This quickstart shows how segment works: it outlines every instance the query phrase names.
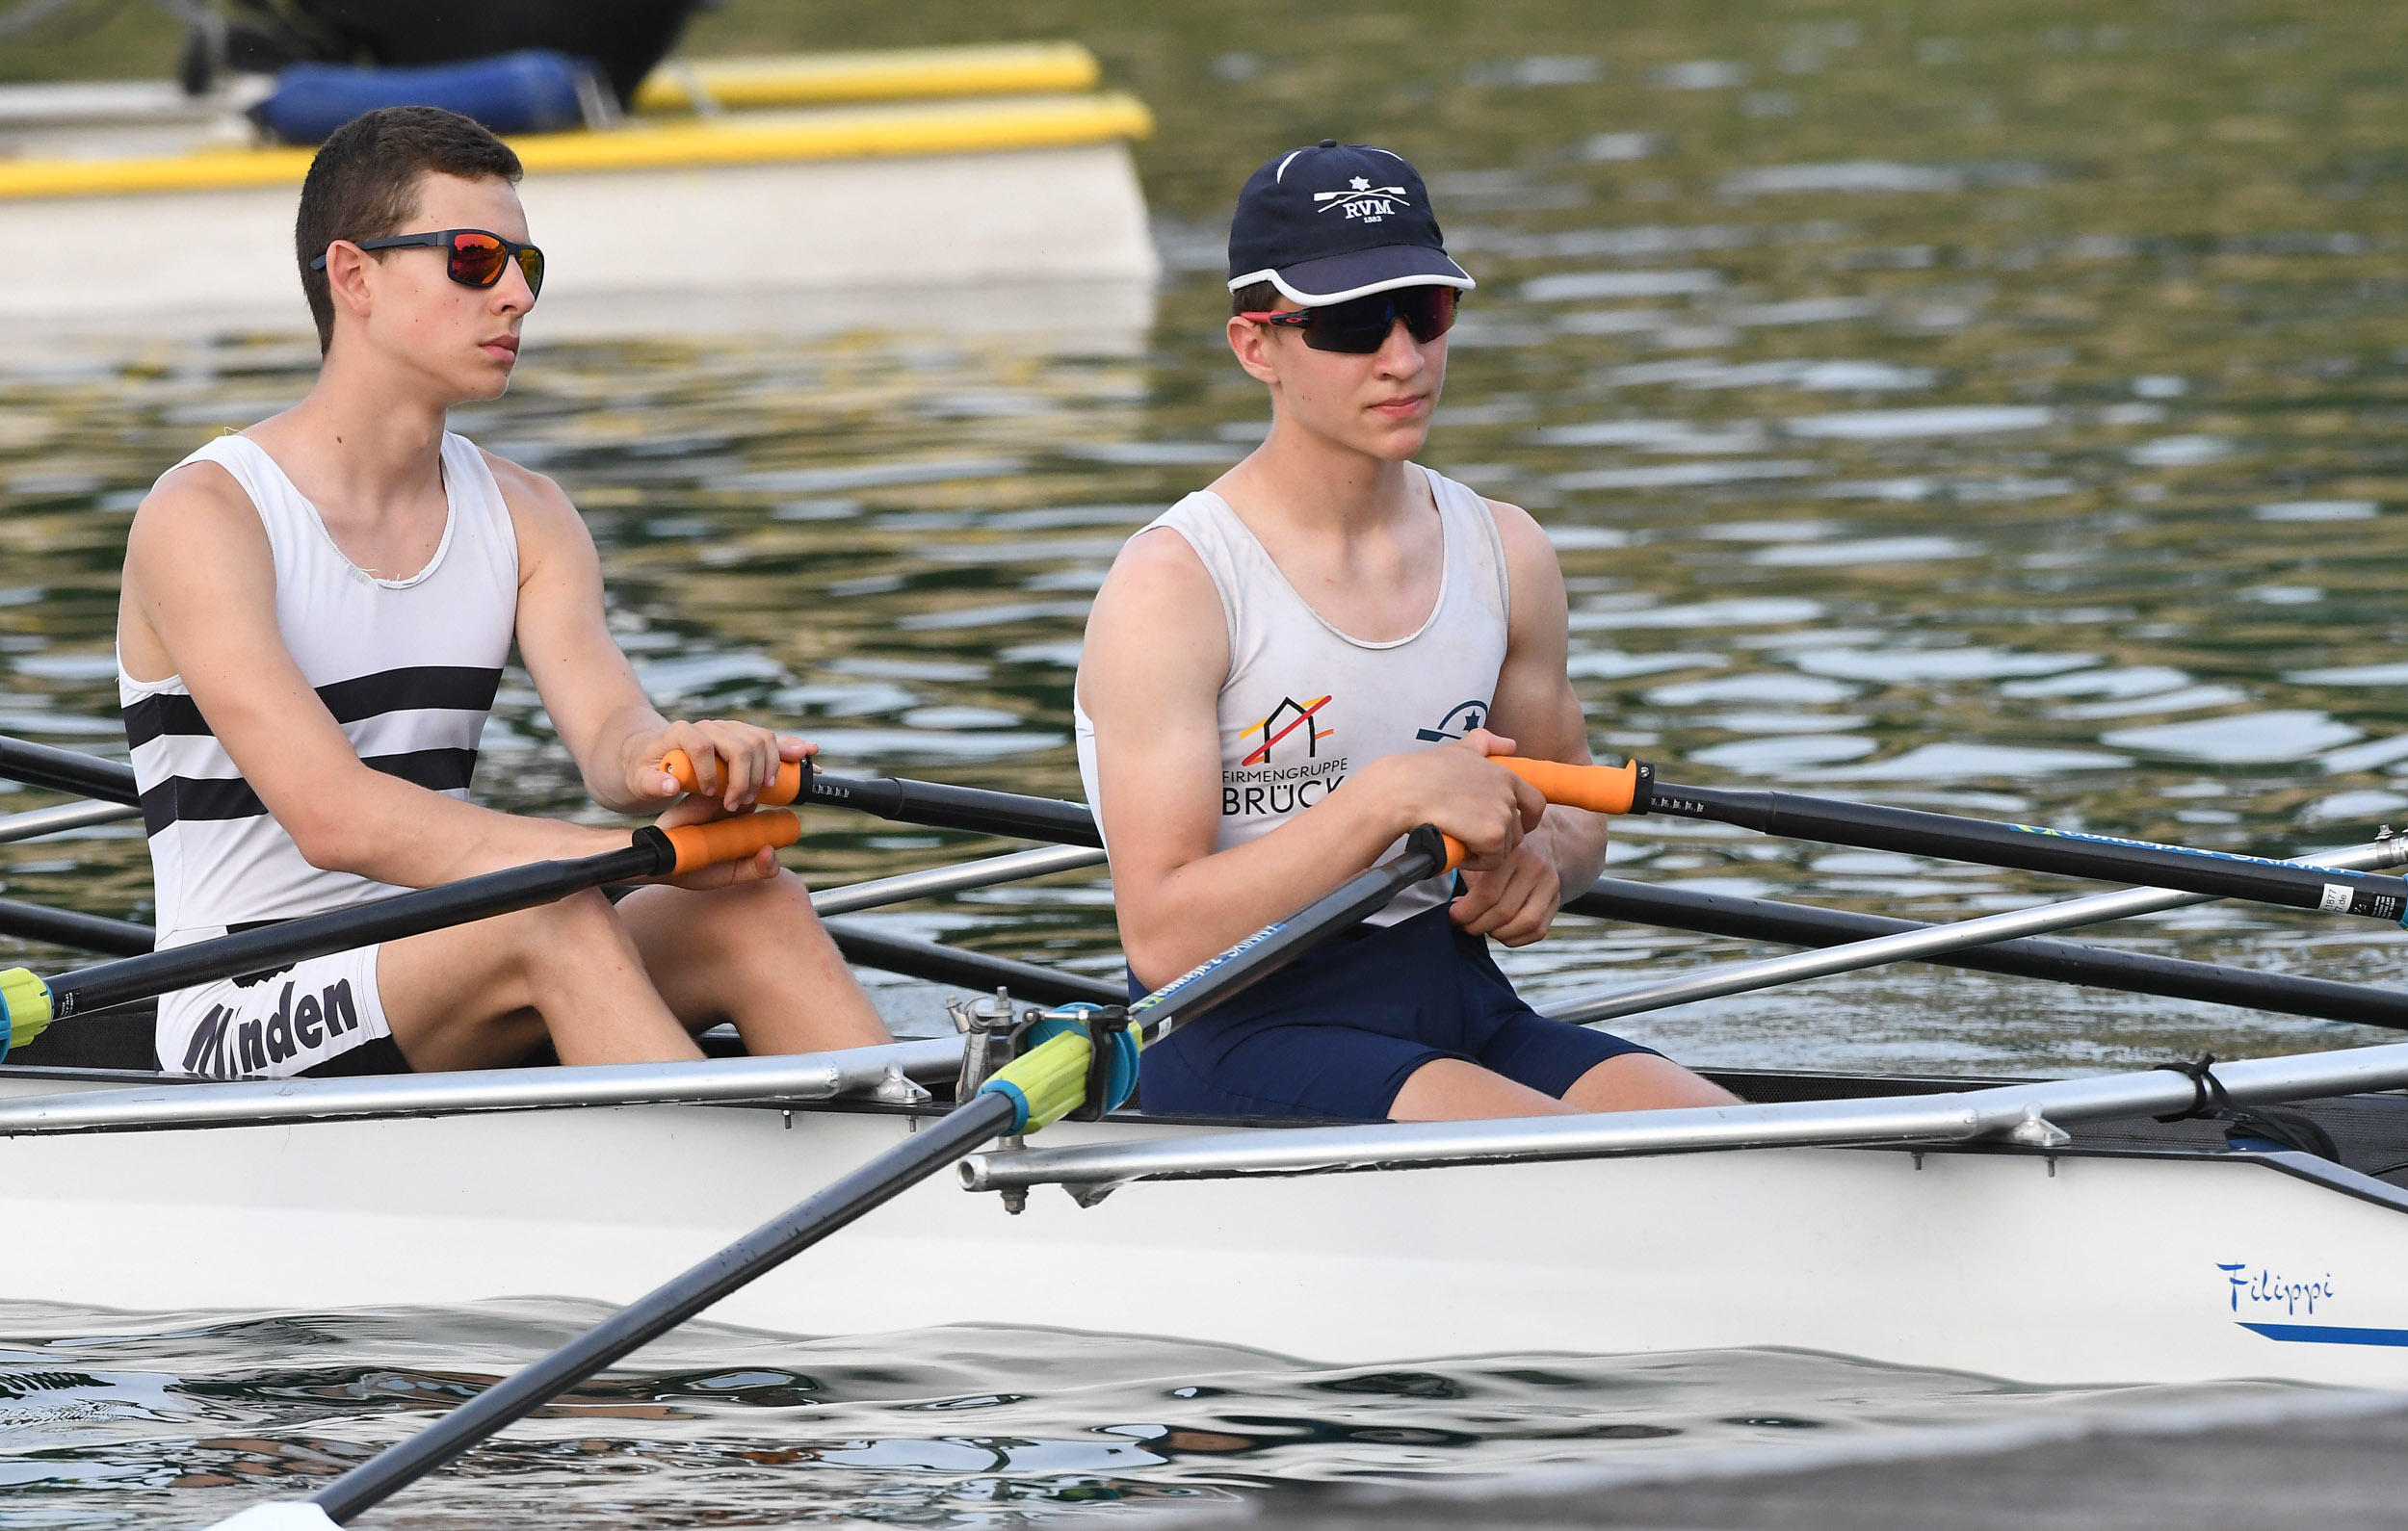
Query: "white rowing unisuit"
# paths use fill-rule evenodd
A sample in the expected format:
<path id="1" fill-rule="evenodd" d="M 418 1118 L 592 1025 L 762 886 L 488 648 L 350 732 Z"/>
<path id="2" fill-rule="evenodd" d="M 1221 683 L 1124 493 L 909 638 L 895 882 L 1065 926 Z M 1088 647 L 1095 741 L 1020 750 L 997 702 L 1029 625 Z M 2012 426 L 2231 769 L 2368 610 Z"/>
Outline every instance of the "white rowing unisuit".
<path id="1" fill-rule="evenodd" d="M 1221 764 L 1221 812 L 1216 850 L 1248 843 L 1284 823 L 1376 759 L 1444 743 L 1486 723 L 1507 647 L 1508 581 L 1503 546 L 1491 510 L 1473 490 L 1423 469 L 1442 521 L 1444 563 L 1437 599 L 1423 625 L 1409 636 L 1376 643 L 1348 636 L 1321 616 L 1294 588 L 1257 538 L 1224 501 L 1208 490 L 1188 496 L 1143 529 L 1166 528 L 1188 541 L 1213 579 L 1228 626 L 1230 663 L 1217 703 Z M 1452 878 L 1440 875 L 1410 888 L 1371 921 L 1391 925 L 1445 901 Z M 1073 700 L 1081 773 L 1089 803 L 1102 811 L 1093 725 Z"/>
<path id="2" fill-rule="evenodd" d="M 258 444 L 239 434 L 214 439 L 184 461 L 213 461 L 237 480 L 258 511 L 274 556 L 276 621 L 286 649 L 367 766 L 463 799 L 514 631 L 519 560 L 512 521 L 489 468 L 472 443 L 447 432 L 440 453 L 449 511 L 442 539 L 427 566 L 406 579 L 382 580 L 357 568 L 337 547 L 317 511 Z M 125 674 L 120 655 L 118 688 L 154 871 L 160 947 L 181 946 L 237 929 L 370 902 L 402 891 L 361 876 L 312 867 L 245 781 L 178 676 L 140 682 Z M 294 1075 L 389 1032 L 375 980 L 375 947 L 309 961 L 264 978 L 198 986 L 162 998 L 155 1036 L 163 1069 L 221 1077 Z"/>

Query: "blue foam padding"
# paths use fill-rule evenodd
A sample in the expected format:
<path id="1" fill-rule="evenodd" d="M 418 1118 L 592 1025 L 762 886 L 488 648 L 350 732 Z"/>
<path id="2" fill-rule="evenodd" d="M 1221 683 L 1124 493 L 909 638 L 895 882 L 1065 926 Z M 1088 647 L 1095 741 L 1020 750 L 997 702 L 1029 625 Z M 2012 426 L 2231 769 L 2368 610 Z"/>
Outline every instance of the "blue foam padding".
<path id="1" fill-rule="evenodd" d="M 275 91 L 249 110 L 253 119 L 282 142 L 319 143 L 347 121 L 375 109 L 409 105 L 435 106 L 474 117 L 498 134 L 546 132 L 580 127 L 586 120 L 578 91 L 581 79 L 600 79 L 589 63 L 551 50 L 530 49 L 455 64 L 403 68 L 304 64 L 293 65 L 280 72 Z"/>

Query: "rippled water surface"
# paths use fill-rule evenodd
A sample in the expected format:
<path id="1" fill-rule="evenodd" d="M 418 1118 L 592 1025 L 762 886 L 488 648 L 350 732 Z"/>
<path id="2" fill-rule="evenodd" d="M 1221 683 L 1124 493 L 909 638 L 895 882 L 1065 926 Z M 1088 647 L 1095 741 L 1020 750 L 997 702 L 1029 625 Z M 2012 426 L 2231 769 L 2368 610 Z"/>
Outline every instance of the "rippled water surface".
<path id="1" fill-rule="evenodd" d="M 570 488 L 605 552 L 618 632 L 665 709 L 771 719 L 818 739 L 840 767 L 1076 796 L 1068 699 L 1086 607 L 1122 537 L 1260 439 L 1265 405 L 1220 348 L 1219 242 L 1227 196 L 1262 157 L 1324 133 L 1393 143 L 1427 169 L 1454 247 L 1482 282 L 1456 332 L 1431 465 L 1534 510 L 1556 537 L 1572 591 L 1573 668 L 1600 755 L 1652 758 L 1675 781 L 1768 784 L 2270 855 L 2357 840 L 2408 814 L 2408 666 L 2399 584 L 2408 571 L 2405 13 L 2377 3 L 1931 4 L 1275 6 L 1252 0 L 1156 13 L 1093 4 L 827 9 L 870 43 L 1013 28 L 1086 38 L 1163 118 L 1139 156 L 1168 272 L 1150 332 L 1093 328 L 1074 303 L 1038 334 L 958 336 L 896 326 L 828 337 L 546 344 L 539 312 L 511 395 L 457 424 Z M 2013 1412 L 2056 1396 L 1787 1355 L 1447 1362 L 1376 1377 L 1144 1342 L 975 1332 L 809 1342 L 694 1328 L 413 1504 L 428 1522 L 486 1523 L 504 1479 L 515 1504 L 575 1505 L 545 1523 L 702 1524 L 818 1518 L 989 1523 L 1041 1504 L 1209 1493 L 1291 1478 L 1486 1468 Z M 9 1311 L 0 1362 L 0 1525 L 85 1526 L 213 1518 L 227 1482 L 322 1470 L 567 1331 L 582 1310 L 498 1306 L 464 1312 L 227 1318 Z M 110 632 L 126 516 L 151 478 L 218 428 L 249 425 L 301 394 L 315 355 L 296 335 L 0 355 L 0 731 L 114 750 Z M 1912 969 L 1629 1020 L 1629 1032 L 1706 1063 L 2035 1072 L 2373 1041 L 2356 1028 Z M 1945 920 L 2060 895 L 2045 879 L 1642 819 L 1617 831 L 1616 874 Z M 1103 973 L 1118 970 L 1107 886 L 1075 876 L 869 916 L 899 929 Z M 2402 938 L 2385 927 L 2218 905 L 2101 937 L 2201 959 L 2395 981 Z M 1742 943 L 1574 920 L 1506 966 L 1542 999 L 1745 951 Z M 147 863 L 132 833 L 99 831 L 0 850 L 8 894 L 146 919 Z M 478 784 L 486 801 L 526 812 L 581 812 L 572 775 L 522 677 L 506 687 Z M 821 814 L 795 860 L 824 883 L 929 866 L 994 845 Z"/>
<path id="2" fill-rule="evenodd" d="M 697 1323 L 641 1353 L 637 1365 L 581 1388 L 447 1475 L 407 1492 L 370 1518 L 383 1525 L 1012 1525 L 1050 1511 L 1107 1515 L 1149 1504 L 1209 1501 L 1296 1483 L 1445 1481 L 1541 1467 L 1599 1466 L 1757 1444 L 1834 1443 L 2068 1416 L 2107 1419 L 2169 1406 L 2275 1398 L 2295 1390 L 2267 1383 L 2129 1388 L 2042 1388 L 1800 1352 L 1754 1350 L 1601 1358 L 1538 1354 L 1337 1369 L 1235 1348 L 1045 1331 L 965 1327 L 814 1340 Z M 0 1304 L 0 1431 L 41 1447 L 0 1454 L 0 1526 L 202 1525 L 259 1496 L 298 1496 L 602 1315 L 588 1304 L 529 1302 L 345 1314 L 123 1315 Z"/>

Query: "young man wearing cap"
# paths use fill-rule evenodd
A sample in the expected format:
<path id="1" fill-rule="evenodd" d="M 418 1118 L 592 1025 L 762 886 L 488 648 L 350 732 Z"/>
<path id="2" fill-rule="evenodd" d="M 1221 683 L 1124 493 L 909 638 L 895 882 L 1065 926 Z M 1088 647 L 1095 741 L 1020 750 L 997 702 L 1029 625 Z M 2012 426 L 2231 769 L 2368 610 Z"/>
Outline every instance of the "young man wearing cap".
<path id="1" fill-rule="evenodd" d="M 1584 888 L 1603 865 L 1603 818 L 1549 804 L 1487 756 L 1509 753 L 1587 764 L 1584 720 L 1566 675 L 1566 601 L 1550 542 L 1530 516 L 1415 465 L 1440 391 L 1456 297 L 1475 282 L 1448 255 L 1422 179 L 1391 151 L 1326 141 L 1266 164 L 1242 191 L 1231 232 L 1229 343 L 1242 368 L 1269 389 L 1273 427 L 1262 447 L 1206 489 L 1180 502 L 1127 544 L 1093 607 L 1075 696 L 1083 776 L 1109 841 L 1119 922 L 1136 993 L 1164 983 L 1381 859 L 1415 825 L 1432 823 L 1470 849 L 1461 895 L 1442 877 L 1415 886 L 1370 921 L 1146 1050 L 1142 1100 L 1150 1111 L 1367 1119 L 1463 1118 L 1729 1103 L 1732 1096 L 1645 1048 L 1538 1015 L 1516 997 L 1484 947 L 1542 940 L 1566 888 Z"/>
<path id="2" fill-rule="evenodd" d="M 118 633 L 119 693 L 151 850 L 163 947 L 527 863 L 623 847 L 624 831 L 497 813 L 465 800 L 480 737 L 513 645 L 596 802 L 676 825 L 748 807 L 765 780 L 809 746 L 739 722 L 670 723 L 653 710 L 607 628 L 597 550 L 559 486 L 446 431 L 448 408 L 504 393 L 544 272 L 515 191 L 518 158 L 476 121 L 430 107 L 371 112 L 329 136 L 304 178 L 297 224 L 298 260 L 326 357 L 312 391 L 291 409 L 204 446 L 164 476 L 135 515 L 124 569 Z M 160 1000 L 155 1039 L 163 1069 L 217 1077 L 352 1074 L 501 1066 L 548 1038 L 564 1063 L 696 1058 L 689 1031 L 730 1019 L 755 1052 L 789 1052 L 884 1042 L 886 1031 L 811 911 L 806 890 L 765 850 L 748 863 L 638 891 L 615 906 L 593 891 L 546 906 L 172 993 Z M 690 754 L 706 792 L 683 801 L 662 763 L 671 748 Z"/>

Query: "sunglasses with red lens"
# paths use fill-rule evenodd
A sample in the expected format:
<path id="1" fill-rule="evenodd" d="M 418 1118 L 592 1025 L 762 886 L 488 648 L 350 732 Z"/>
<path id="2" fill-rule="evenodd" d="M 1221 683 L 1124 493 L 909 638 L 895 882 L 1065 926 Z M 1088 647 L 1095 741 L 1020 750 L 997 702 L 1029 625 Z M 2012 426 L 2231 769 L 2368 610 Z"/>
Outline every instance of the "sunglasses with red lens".
<path id="1" fill-rule="evenodd" d="M 450 229 L 356 242 L 362 251 L 410 247 L 435 247 L 448 251 L 447 275 L 456 283 L 477 289 L 489 289 L 496 285 L 509 263 L 515 258 L 525 277 L 532 297 L 539 295 L 546 266 L 541 250 L 533 245 L 513 242 L 482 229 Z M 312 271 L 326 268 L 326 258 L 323 254 L 311 262 Z"/>
<path id="2" fill-rule="evenodd" d="M 1374 354 L 1386 342 L 1396 322 L 1402 320 L 1416 343 L 1426 344 L 1447 333 L 1455 320 L 1459 294 L 1453 286 L 1432 284 L 1395 289 L 1331 304 L 1290 310 L 1244 312 L 1236 316 L 1244 320 L 1301 330 L 1305 346 L 1319 350 L 1353 354 Z"/>

